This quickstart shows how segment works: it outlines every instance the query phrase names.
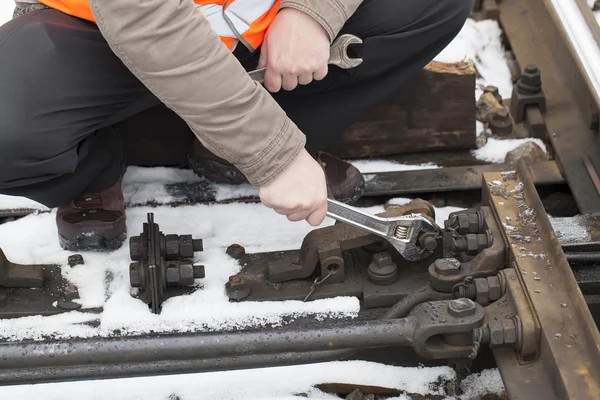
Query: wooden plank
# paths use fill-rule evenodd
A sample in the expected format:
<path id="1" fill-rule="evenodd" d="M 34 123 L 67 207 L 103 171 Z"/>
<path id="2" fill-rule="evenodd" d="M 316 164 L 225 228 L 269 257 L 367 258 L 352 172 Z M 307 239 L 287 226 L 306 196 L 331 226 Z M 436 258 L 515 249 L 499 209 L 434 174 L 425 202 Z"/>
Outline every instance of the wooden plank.
<path id="1" fill-rule="evenodd" d="M 475 90 L 476 71 L 471 62 L 462 62 L 451 64 L 432 61 L 413 79 L 385 100 L 381 102 L 368 114 L 348 130 L 341 139 L 330 146 L 327 150 L 340 157 L 359 158 L 438 150 L 463 149 L 476 148 L 475 110 Z"/>

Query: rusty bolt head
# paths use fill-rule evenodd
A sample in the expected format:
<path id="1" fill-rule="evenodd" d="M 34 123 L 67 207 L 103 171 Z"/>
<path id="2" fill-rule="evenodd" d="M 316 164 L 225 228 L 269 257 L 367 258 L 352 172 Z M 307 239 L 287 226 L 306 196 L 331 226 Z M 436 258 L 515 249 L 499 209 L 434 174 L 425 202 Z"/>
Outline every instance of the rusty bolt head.
<path id="1" fill-rule="evenodd" d="M 203 251 L 203 240 L 201 239 L 193 239 L 192 242 L 193 251 L 195 252 L 199 252 Z"/>
<path id="2" fill-rule="evenodd" d="M 397 271 L 398 269 L 391 256 L 388 252 L 381 252 L 373 255 L 373 260 L 367 270 L 368 277 L 373 283 L 384 286 L 394 283 L 396 281 L 398 276 Z"/>
<path id="3" fill-rule="evenodd" d="M 251 288 L 250 284 L 244 276 L 236 275 L 230 277 L 228 282 L 226 285 L 226 289 L 228 297 L 232 300 L 236 301 L 240 301 L 248 297 L 251 293 Z"/>
<path id="4" fill-rule="evenodd" d="M 393 263 L 391 255 L 387 252 L 380 252 L 373 255 L 373 262 L 375 266 L 380 267 L 380 268 L 388 265 L 391 263 Z"/>
<path id="5" fill-rule="evenodd" d="M 73 267 L 77 265 L 82 265 L 84 264 L 84 260 L 82 255 L 80 254 L 76 254 L 68 257 L 68 262 L 69 266 Z"/>
<path id="6" fill-rule="evenodd" d="M 447 258 L 443 259 L 437 259 L 434 263 L 434 269 L 436 273 L 442 276 L 453 276 L 459 274 L 461 270 L 461 263 L 457 259 L 451 258 Z"/>
<path id="7" fill-rule="evenodd" d="M 131 287 L 137 288 L 142 287 L 141 276 L 140 278 L 139 269 L 139 263 L 135 262 L 130 264 L 130 270 L 129 268 L 130 278 L 130 283 Z"/>
<path id="8" fill-rule="evenodd" d="M 245 256 L 245 248 L 242 246 L 238 244 L 232 244 L 232 245 L 228 247 L 226 253 L 231 257 L 237 260 L 239 260 L 243 257 Z"/>
<path id="9" fill-rule="evenodd" d="M 476 310 L 476 305 L 472 300 L 465 298 L 459 298 L 461 299 L 451 300 L 448 304 L 448 313 L 452 316 L 456 318 L 460 318 L 470 316 L 474 314 Z"/>
<path id="10" fill-rule="evenodd" d="M 467 242 L 466 237 L 462 236 L 460 237 L 456 237 L 452 239 L 452 250 L 455 252 L 462 252 L 467 250 Z"/>

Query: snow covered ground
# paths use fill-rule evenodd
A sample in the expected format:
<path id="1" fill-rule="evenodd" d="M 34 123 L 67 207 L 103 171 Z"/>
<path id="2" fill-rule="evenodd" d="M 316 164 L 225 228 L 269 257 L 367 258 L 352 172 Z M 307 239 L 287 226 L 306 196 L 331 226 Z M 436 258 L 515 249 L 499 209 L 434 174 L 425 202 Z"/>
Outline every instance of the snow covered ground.
<path id="1" fill-rule="evenodd" d="M 305 303 L 299 302 L 230 304 L 227 300 L 223 286 L 229 276 L 240 268 L 225 253 L 225 248 L 234 242 L 244 245 L 248 252 L 272 251 L 298 248 L 302 239 L 312 228 L 303 223 L 292 224 L 258 204 L 232 204 L 211 206 L 138 208 L 128 210 L 128 227 L 130 236 L 139 234 L 147 212 L 153 212 L 164 233 L 190 233 L 205 240 L 206 251 L 199 253 L 199 261 L 207 267 L 207 278 L 199 281 L 200 288 L 193 294 L 166 301 L 161 316 L 152 315 L 145 305 L 131 297 L 127 273 L 128 261 L 127 246 L 111 254 L 83 253 L 86 264 L 72 268 L 65 264 L 69 253 L 59 249 L 54 219 L 55 211 L 33 215 L 0 226 L 0 245 L 12 261 L 24 263 L 57 263 L 62 265 L 64 276 L 78 286 L 84 307 L 105 307 L 97 328 L 86 325 L 86 321 L 97 319 L 98 315 L 74 312 L 52 317 L 35 317 L 0 321 L 0 336 L 12 339 L 28 338 L 39 339 L 46 334 L 60 337 L 110 335 L 116 329 L 126 332 L 224 330 L 245 326 L 281 325 L 285 317 L 310 316 L 317 318 L 353 317 L 360 307 L 356 298 L 329 299 Z M 440 378 L 453 379 L 454 373 L 446 368 L 399 368 L 360 362 L 349 362 L 257 370 L 90 382 L 81 382 L 0 388 L 0 399 L 64 399 L 67 392 L 68 398 L 87 399 L 241 399 L 294 399 L 296 394 L 305 393 L 310 399 L 330 399 L 335 398 L 313 389 L 314 385 L 325 381 L 387 386 L 427 396 L 438 393 L 433 384 Z M 496 84 L 504 95 L 510 91 L 510 75 L 505 65 L 498 37 L 499 31 L 496 23 L 469 21 L 458 37 L 437 59 L 445 61 L 457 61 L 463 58 L 474 58 L 482 77 L 479 84 Z M 161 198 L 161 184 L 190 178 L 186 172 L 163 169 L 132 169 L 128 173 L 124 190 L 128 198 Z M 474 399 L 488 392 L 499 393 L 503 388 L 497 371 L 487 371 L 481 375 L 473 375 L 463 382 L 464 399 Z M 364 172 L 432 168 L 436 165 L 410 166 L 381 162 L 360 162 L 357 166 Z M 22 207 L 37 206 L 22 200 L 1 196 L 0 207 Z M 0 25 L 12 16 L 12 1 L 3 0 L 0 5 Z M 247 187 L 234 189 L 223 186 L 221 196 L 234 198 L 239 190 L 254 190 Z M 455 209 L 437 209 L 439 223 Z M 373 207 L 370 212 L 382 211 L 383 207 Z M 141 185 L 151 180 L 155 186 Z"/>

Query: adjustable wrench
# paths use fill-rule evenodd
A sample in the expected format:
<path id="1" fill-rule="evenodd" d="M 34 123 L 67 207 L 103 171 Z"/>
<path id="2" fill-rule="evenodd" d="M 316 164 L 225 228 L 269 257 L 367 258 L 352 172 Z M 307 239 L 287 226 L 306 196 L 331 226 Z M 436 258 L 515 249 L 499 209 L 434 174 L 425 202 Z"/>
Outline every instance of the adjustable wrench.
<path id="1" fill-rule="evenodd" d="M 353 44 L 362 44 L 363 40 L 356 36 L 348 34 L 344 34 L 336 39 L 330 48 L 330 55 L 328 64 L 337 66 L 343 69 L 349 69 L 357 67 L 363 62 L 363 58 L 351 58 L 348 54 L 348 47 Z M 264 83 L 266 68 L 261 68 L 248 73 L 253 80 L 260 83 Z"/>
<path id="2" fill-rule="evenodd" d="M 328 208 L 327 215 L 336 220 L 369 232 L 387 240 L 399 253 L 402 257 L 410 261 L 418 261 L 430 255 L 437 245 L 434 239 L 441 234 L 441 228 L 418 213 L 392 218 L 384 218 L 365 213 L 358 209 L 328 198 Z"/>

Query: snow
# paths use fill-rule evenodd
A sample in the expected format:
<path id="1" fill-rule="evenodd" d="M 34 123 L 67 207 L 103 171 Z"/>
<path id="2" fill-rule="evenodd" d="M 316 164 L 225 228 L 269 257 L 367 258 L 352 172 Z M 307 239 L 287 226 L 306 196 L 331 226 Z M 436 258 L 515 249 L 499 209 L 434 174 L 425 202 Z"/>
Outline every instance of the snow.
<path id="1" fill-rule="evenodd" d="M 111 399 L 116 400 L 162 400 L 179 398 L 183 400 L 198 399 L 245 400 L 277 400 L 298 399 L 297 394 L 307 394 L 305 398 L 331 400 L 340 398 L 320 391 L 315 386 L 322 383 L 346 383 L 360 385 L 371 385 L 396 389 L 425 396 L 443 394 L 438 385 L 439 380 L 447 381 L 456 379 L 455 373 L 449 367 L 421 368 L 402 368 L 361 361 L 350 361 L 346 362 L 333 362 L 308 365 L 198 374 L 123 379 L 117 380 L 61 383 L 6 387 L 2 388 L 2 400 L 38 399 L 51 400 L 63 400 L 68 392 L 70 398 L 81 400 Z"/>
<path id="2" fill-rule="evenodd" d="M 469 19 L 457 36 L 435 59 L 442 62 L 456 62 L 465 59 L 473 61 L 480 76 L 477 80 L 477 85 L 481 87 L 491 85 L 498 87 L 502 98 L 511 98 L 513 84 L 510 71 L 505 58 L 505 51 L 500 40 L 501 34 L 501 29 L 497 21 L 490 20 L 476 21 Z M 478 87 L 476 91 L 476 99 L 482 94 L 482 90 Z"/>
<path id="3" fill-rule="evenodd" d="M 544 152 L 548 152 L 546 146 L 542 140 L 536 138 L 516 139 L 505 139 L 501 140 L 493 138 L 488 138 L 486 145 L 481 148 L 471 151 L 472 155 L 477 159 L 491 163 L 504 163 L 505 158 L 507 153 L 515 149 L 525 143 L 530 141 L 536 143 Z"/>
<path id="4" fill-rule="evenodd" d="M 354 160 L 350 161 L 352 165 L 356 167 L 361 173 L 365 174 L 369 173 L 386 172 L 406 171 L 415 170 L 432 169 L 441 168 L 436 165 L 431 163 L 413 165 L 403 164 L 387 160 L 374 159 L 370 160 Z"/>
<path id="5" fill-rule="evenodd" d="M 8 22 L 12 17 L 13 12 L 14 8 L 14 2 L 11 0 L 3 0 L 0 4 L 0 25 L 4 24 L 7 20 Z"/>

